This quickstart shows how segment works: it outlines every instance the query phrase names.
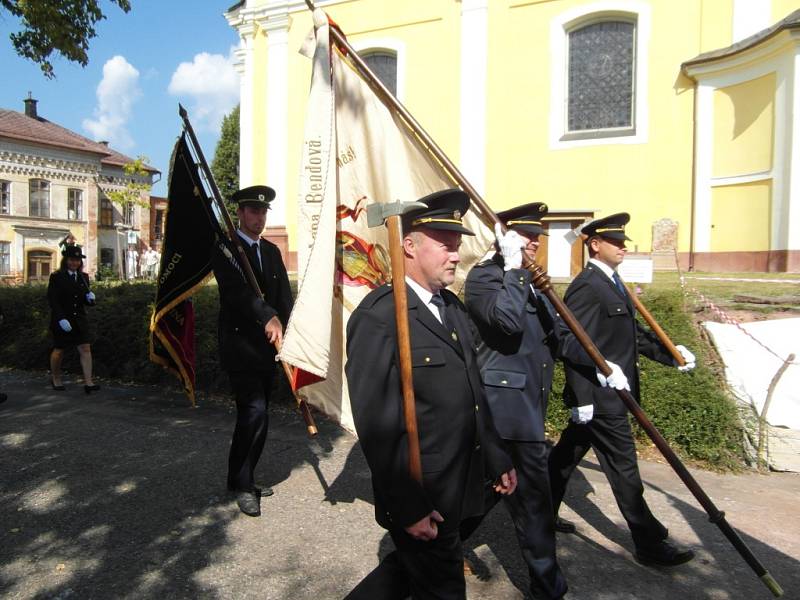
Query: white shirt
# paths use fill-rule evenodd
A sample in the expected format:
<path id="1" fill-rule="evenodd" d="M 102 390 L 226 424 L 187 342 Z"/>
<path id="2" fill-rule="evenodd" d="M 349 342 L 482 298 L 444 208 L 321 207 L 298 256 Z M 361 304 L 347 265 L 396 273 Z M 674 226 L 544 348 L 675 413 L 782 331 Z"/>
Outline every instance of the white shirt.
<path id="1" fill-rule="evenodd" d="M 249 248 L 252 248 L 253 244 L 255 244 L 260 240 L 253 240 L 247 235 L 239 229 L 236 230 L 238 234 L 247 244 Z M 258 259 L 258 263 L 260 269 L 261 264 L 260 242 L 256 247 L 256 252 Z"/>
<path id="2" fill-rule="evenodd" d="M 613 275 L 615 271 L 610 267 L 604 263 L 594 258 L 590 258 L 588 262 L 592 263 L 599 268 L 602 272 L 606 274 L 611 281 L 614 282 Z"/>
<path id="3" fill-rule="evenodd" d="M 407 276 L 406 275 L 405 280 L 407 284 L 411 288 L 427 307 L 435 317 L 438 322 L 442 323 L 441 315 L 437 306 L 430 302 L 434 294 Z"/>

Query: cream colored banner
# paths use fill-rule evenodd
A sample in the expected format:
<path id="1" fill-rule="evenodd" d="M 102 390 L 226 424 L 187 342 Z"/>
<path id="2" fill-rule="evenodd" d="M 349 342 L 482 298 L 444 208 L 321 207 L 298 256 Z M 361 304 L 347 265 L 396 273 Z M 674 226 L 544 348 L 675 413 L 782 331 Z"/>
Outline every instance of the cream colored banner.
<path id="1" fill-rule="evenodd" d="M 304 371 L 326 379 L 303 388 L 301 392 L 311 404 L 338 421 L 350 431 L 354 430 L 343 370 L 345 359 L 345 328 L 350 314 L 367 294 L 390 279 L 386 227 L 368 228 L 365 207 L 374 202 L 413 201 L 435 191 L 456 186 L 452 180 L 399 116 L 388 110 L 361 75 L 337 49 L 329 50 L 327 21 L 317 29 L 317 40 L 307 116 L 300 181 L 298 241 L 301 279 L 300 289 L 287 331 L 281 358 Z M 460 289 L 466 271 L 490 249 L 493 241 L 491 231 L 470 212 L 465 219 L 467 226 L 478 234 L 475 238 L 465 236 L 462 246 L 462 264 L 456 286 Z M 329 56 L 332 70 L 327 69 Z"/>

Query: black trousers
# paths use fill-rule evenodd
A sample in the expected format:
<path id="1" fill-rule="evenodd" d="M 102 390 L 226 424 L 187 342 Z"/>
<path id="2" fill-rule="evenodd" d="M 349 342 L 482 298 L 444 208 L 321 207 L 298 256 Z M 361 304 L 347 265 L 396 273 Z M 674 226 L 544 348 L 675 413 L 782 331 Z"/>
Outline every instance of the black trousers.
<path id="1" fill-rule="evenodd" d="M 491 486 L 487 486 L 486 512 L 500 499 L 504 498 L 513 521 L 522 554 L 529 571 L 531 586 L 537 597 L 560 598 L 567 592 L 568 587 L 564 576 L 557 562 L 553 507 L 548 472 L 548 445 L 544 442 L 507 441 L 505 441 L 518 476 L 518 486 L 513 494 L 504 497 L 494 492 Z M 479 525 L 483 517 L 467 519 L 462 523 L 461 532 L 462 540 L 466 540 Z"/>
<path id="2" fill-rule="evenodd" d="M 570 421 L 550 455 L 549 465 L 553 502 L 556 515 L 563 499 L 568 480 L 575 468 L 590 448 L 594 449 L 604 473 L 610 484 L 619 508 L 628 525 L 635 544 L 638 548 L 646 548 L 667 538 L 668 531 L 652 514 L 643 496 L 644 490 L 638 468 L 635 446 L 627 415 L 596 415 L 588 424 L 580 425 Z"/>
<path id="3" fill-rule="evenodd" d="M 427 542 L 412 539 L 404 530 L 389 530 L 396 550 L 385 557 L 377 567 L 370 573 L 347 595 L 345 600 L 403 600 L 410 596 L 415 600 L 464 600 L 466 596 L 466 587 L 463 569 L 463 558 L 461 542 L 458 530 L 440 530 L 437 539 Z"/>
<path id="4" fill-rule="evenodd" d="M 229 377 L 237 408 L 237 416 L 229 454 L 227 484 L 230 490 L 252 490 L 255 484 L 254 471 L 263 451 L 268 431 L 268 405 L 270 389 L 274 371 L 268 373 L 230 372 Z"/>

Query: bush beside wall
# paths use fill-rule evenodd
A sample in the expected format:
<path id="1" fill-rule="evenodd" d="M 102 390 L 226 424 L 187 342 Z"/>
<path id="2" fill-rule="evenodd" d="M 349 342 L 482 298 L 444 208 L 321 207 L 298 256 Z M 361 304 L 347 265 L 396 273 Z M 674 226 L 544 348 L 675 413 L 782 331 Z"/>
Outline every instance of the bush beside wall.
<path id="1" fill-rule="evenodd" d="M 714 360 L 714 351 L 700 338 L 690 316 L 684 309 L 680 289 L 652 287 L 640 298 L 676 343 L 683 343 L 698 356 L 698 366 L 692 373 L 684 374 L 644 358 L 640 359 L 643 407 L 663 435 L 683 457 L 703 462 L 715 468 L 737 468 L 743 461 L 743 436 L 735 405 L 726 394 L 723 380 L 708 367 Z M 125 283 L 103 283 L 93 284 L 98 306 L 87 309 L 94 334 L 93 355 L 96 374 L 100 377 L 179 387 L 174 377 L 149 361 L 149 324 L 155 292 L 155 285 L 147 282 Z M 5 313 L 5 322 L 0 328 L 0 365 L 22 369 L 47 370 L 51 344 L 48 329 L 49 315 L 44 286 L 28 285 L 17 287 L 0 287 L 0 303 Z M 200 402 L 204 394 L 228 392 L 227 376 L 218 368 L 217 351 L 218 293 L 213 281 L 194 296 L 196 324 L 197 389 Z M 555 438 L 567 422 L 568 414 L 562 405 L 563 371 L 558 364 L 548 414 L 548 432 Z M 74 374 L 80 373 L 76 352 L 67 352 L 64 369 Z M 291 395 L 282 378 L 278 378 L 281 399 L 291 402 Z M 637 437 L 646 444 L 646 435 L 635 426 Z"/>

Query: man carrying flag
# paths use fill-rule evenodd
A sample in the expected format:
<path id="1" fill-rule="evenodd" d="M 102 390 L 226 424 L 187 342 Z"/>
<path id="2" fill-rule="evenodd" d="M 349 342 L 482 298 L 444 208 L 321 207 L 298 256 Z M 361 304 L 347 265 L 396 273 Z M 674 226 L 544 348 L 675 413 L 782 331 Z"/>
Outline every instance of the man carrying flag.
<path id="1" fill-rule="evenodd" d="M 271 187 L 256 185 L 237 191 L 231 199 L 238 204 L 237 213 L 239 224 L 236 234 L 240 237 L 263 298 L 249 286 L 242 267 L 236 260 L 237 252 L 230 240 L 219 238 L 212 256 L 212 266 L 219 288 L 220 305 L 219 322 L 219 348 L 222 368 L 228 372 L 237 407 L 237 417 L 229 455 L 227 482 L 228 489 L 236 494 L 237 503 L 242 512 L 253 517 L 260 515 L 260 497 L 272 495 L 271 488 L 260 488 L 255 485 L 254 472 L 266 440 L 268 425 L 267 410 L 269 395 L 276 369 L 276 346 L 281 344 L 285 325 L 292 309 L 292 297 L 286 270 L 278 247 L 260 238 L 265 226 L 269 204 L 275 197 L 275 192 Z"/>
<path id="2" fill-rule="evenodd" d="M 635 555 L 639 562 L 650 565 L 675 566 L 693 560 L 694 552 L 690 549 L 677 547 L 668 541 L 668 530 L 652 513 L 644 497 L 644 489 L 638 469 L 636 448 L 628 419 L 628 409 L 611 387 L 602 387 L 593 368 L 575 364 L 567 360 L 565 366 L 564 402 L 571 410 L 571 419 L 549 457 L 549 472 L 554 508 L 557 515 L 570 476 L 589 449 L 593 448 L 610 484 L 619 508 L 627 523 L 636 548 Z M 687 364 L 679 367 L 665 346 L 656 335 L 638 323 L 633 303 L 617 272 L 627 252 L 625 227 L 630 219 L 629 213 L 617 213 L 587 224 L 582 229 L 590 258 L 585 268 L 572 282 L 565 293 L 564 301 L 611 366 L 610 359 L 619 365 L 629 384 L 631 393 L 638 403 L 640 396 L 638 354 L 685 372 L 695 367 L 695 356 L 683 346 L 677 347 Z"/>
<path id="3" fill-rule="evenodd" d="M 447 287 L 454 282 L 462 235 L 473 235 L 460 221 L 469 208 L 469 198 L 462 190 L 450 189 L 428 195 L 419 201 L 426 206 L 404 214 L 402 248 L 406 275 L 411 358 L 423 481 L 417 481 L 409 471 L 409 437 L 403 417 L 401 379 L 398 367 L 398 343 L 393 286 L 387 283 L 367 295 L 348 321 L 346 373 L 355 426 L 372 475 L 377 523 L 389 530 L 396 549 L 348 595 L 348 599 L 402 598 L 427 599 L 465 599 L 465 585 L 459 527 L 462 519 L 483 513 L 484 481 L 493 481 L 498 494 L 513 494 L 517 476 L 495 430 L 485 400 L 474 346 L 465 307 Z"/>

